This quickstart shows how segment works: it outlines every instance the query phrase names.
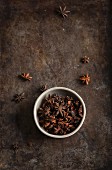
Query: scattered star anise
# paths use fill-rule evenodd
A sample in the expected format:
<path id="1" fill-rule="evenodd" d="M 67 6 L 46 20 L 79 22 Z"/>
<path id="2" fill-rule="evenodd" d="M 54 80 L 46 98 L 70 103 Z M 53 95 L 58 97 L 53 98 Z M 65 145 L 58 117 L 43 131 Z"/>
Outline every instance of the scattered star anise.
<path id="1" fill-rule="evenodd" d="M 81 75 L 80 79 L 82 82 L 83 83 L 87 85 L 89 84 L 90 80 L 90 76 L 87 74 L 82 76 Z"/>
<path id="2" fill-rule="evenodd" d="M 32 78 L 29 73 L 23 73 L 20 75 L 19 76 L 25 80 L 29 80 L 29 82 Z"/>
<path id="3" fill-rule="evenodd" d="M 24 93 L 22 93 L 14 95 L 13 101 L 15 101 L 17 103 L 21 102 L 24 98 Z"/>
<path id="4" fill-rule="evenodd" d="M 71 12 L 66 10 L 66 6 L 63 7 L 59 6 L 59 12 L 65 20 L 66 17 L 68 17 L 68 13 L 69 13 Z"/>
<path id="5" fill-rule="evenodd" d="M 82 58 L 81 61 L 81 62 L 85 64 L 85 63 L 89 63 L 89 57 L 86 56 Z"/>
<path id="6" fill-rule="evenodd" d="M 47 85 L 43 85 L 40 89 L 41 92 L 43 92 L 47 90 Z"/>

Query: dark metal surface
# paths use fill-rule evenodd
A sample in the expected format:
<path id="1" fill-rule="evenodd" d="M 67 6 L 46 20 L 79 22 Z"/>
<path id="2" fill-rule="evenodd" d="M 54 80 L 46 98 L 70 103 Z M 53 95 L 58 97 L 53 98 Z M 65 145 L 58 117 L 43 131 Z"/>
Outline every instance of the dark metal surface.
<path id="1" fill-rule="evenodd" d="M 106 170 L 111 170 L 111 131 L 112 133 L 111 124 L 112 113 L 111 102 L 111 84 L 112 68 L 111 61 L 112 55 L 111 41 L 112 29 L 111 24 L 112 20 L 111 15 L 110 0 L 65 0 L 64 3 L 71 12 L 66 20 L 57 15 L 56 10 L 59 5 L 63 5 L 62 1 L 50 0 L 0 0 L 0 21 L 1 37 L 0 52 L 1 58 L 0 71 L 1 77 L 0 86 L 0 104 L 1 108 L 0 117 L 0 169 L 3 170 Z M 58 140 L 47 137 L 39 132 L 35 125 L 33 118 L 33 107 L 35 100 L 39 95 L 39 87 L 44 84 L 48 84 L 48 87 L 61 86 L 69 87 L 79 93 L 85 101 L 87 108 L 87 115 L 84 124 L 78 133 L 69 138 Z M 78 80 L 79 76 L 88 73 L 91 75 L 91 84 L 87 86 L 82 86 Z M 16 76 L 22 72 L 29 72 L 33 78 L 31 82 L 23 82 Z M 26 99 L 18 104 L 11 102 L 14 94 L 25 92 Z M 90 58 L 90 64 L 84 64 L 80 63 L 80 58 L 86 55 Z"/>

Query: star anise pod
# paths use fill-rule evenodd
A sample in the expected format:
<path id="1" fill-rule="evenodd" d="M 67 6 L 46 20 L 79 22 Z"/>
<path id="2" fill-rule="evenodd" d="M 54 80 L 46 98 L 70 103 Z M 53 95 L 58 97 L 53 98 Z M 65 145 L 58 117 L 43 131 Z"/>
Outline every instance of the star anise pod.
<path id="1" fill-rule="evenodd" d="M 19 76 L 25 80 L 29 80 L 29 82 L 32 78 L 29 73 L 23 73 Z"/>
<path id="2" fill-rule="evenodd" d="M 83 108 L 81 104 L 78 111 L 79 113 L 79 114 L 83 112 Z"/>
<path id="3" fill-rule="evenodd" d="M 87 74 L 82 76 L 81 75 L 80 79 L 82 82 L 83 83 L 87 85 L 89 84 L 90 80 L 90 76 Z"/>
<path id="4" fill-rule="evenodd" d="M 50 105 L 53 101 L 51 96 L 49 95 L 47 99 L 46 98 L 47 103 L 50 103 Z"/>
<path id="5" fill-rule="evenodd" d="M 77 107 L 80 103 L 78 100 L 77 100 L 75 103 Z"/>
<path id="6" fill-rule="evenodd" d="M 89 63 L 89 57 L 85 56 L 81 59 L 81 62 L 85 64 L 85 63 Z"/>
<path id="7" fill-rule="evenodd" d="M 66 107 L 61 104 L 57 103 L 56 104 L 55 108 L 56 112 L 56 115 L 61 114 L 62 118 L 63 117 L 65 108 Z"/>
<path id="8" fill-rule="evenodd" d="M 63 7 L 59 6 L 59 12 L 62 16 L 64 18 L 68 17 L 68 13 L 69 13 L 71 12 L 66 10 L 66 6 Z"/>
<path id="9" fill-rule="evenodd" d="M 45 85 L 47 84 L 43 85 L 40 89 L 41 92 L 43 92 L 47 90 L 47 85 Z"/>
<path id="10" fill-rule="evenodd" d="M 54 128 L 54 134 L 57 134 L 61 129 L 59 126 L 58 128 Z"/>
<path id="11" fill-rule="evenodd" d="M 83 117 L 83 109 L 81 104 L 78 111 L 80 117 Z"/>
<path id="12" fill-rule="evenodd" d="M 17 103 L 21 102 L 24 98 L 24 93 L 22 93 L 14 95 L 13 101 L 15 101 Z"/>
<path id="13" fill-rule="evenodd" d="M 45 112 L 44 110 L 45 115 L 49 115 L 50 111 L 50 108 L 49 107 L 45 109 Z"/>
<path id="14" fill-rule="evenodd" d="M 46 129 L 50 124 L 50 122 L 46 122 L 44 126 Z"/>

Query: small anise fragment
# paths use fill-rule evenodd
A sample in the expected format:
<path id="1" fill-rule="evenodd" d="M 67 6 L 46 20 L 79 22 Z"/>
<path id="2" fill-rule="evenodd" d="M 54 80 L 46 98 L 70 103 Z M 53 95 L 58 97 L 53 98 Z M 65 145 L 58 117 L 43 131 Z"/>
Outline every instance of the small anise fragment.
<path id="1" fill-rule="evenodd" d="M 45 85 L 47 84 L 43 85 L 40 89 L 41 92 L 43 92 L 47 90 L 47 85 Z"/>
<path id="2" fill-rule="evenodd" d="M 85 83 L 87 86 L 90 82 L 90 76 L 87 74 L 82 76 L 81 75 L 80 79 L 84 85 Z"/>
<path id="3" fill-rule="evenodd" d="M 85 64 L 85 63 L 89 63 L 89 57 L 85 56 L 81 59 L 81 62 Z"/>
<path id="4" fill-rule="evenodd" d="M 59 6 L 59 12 L 61 16 L 65 19 L 67 16 L 68 18 L 68 13 L 70 13 L 70 11 L 66 10 L 66 6 L 62 7 L 63 6 Z"/>
<path id="5" fill-rule="evenodd" d="M 23 73 L 19 76 L 25 80 L 29 80 L 29 82 L 32 78 L 29 73 Z"/>
<path id="6" fill-rule="evenodd" d="M 14 95 L 13 101 L 15 101 L 17 103 L 21 102 L 24 98 L 24 93 L 22 93 Z"/>

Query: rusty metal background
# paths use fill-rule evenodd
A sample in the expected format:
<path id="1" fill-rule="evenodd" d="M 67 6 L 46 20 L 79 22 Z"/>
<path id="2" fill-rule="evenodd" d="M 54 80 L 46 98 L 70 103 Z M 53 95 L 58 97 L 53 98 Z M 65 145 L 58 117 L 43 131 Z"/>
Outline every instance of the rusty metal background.
<path id="1" fill-rule="evenodd" d="M 0 47 L 1 62 L 0 67 L 0 73 L 1 77 L 0 82 L 0 159 L 0 170 L 112 170 L 111 140 L 112 128 L 111 130 L 112 112 L 111 101 L 112 88 L 111 84 L 112 74 L 112 39 L 111 41 L 112 33 L 111 1 L 107 0 L 66 0 L 62 1 L 56 0 L 0 0 L 0 27 L 1 33 L 0 38 L 1 42 Z M 39 89 L 42 84 L 47 84 L 49 88 L 56 86 L 63 86 L 71 88 L 80 94 L 86 103 L 87 109 L 87 115 L 84 124 L 78 133 L 69 138 L 58 140 L 47 137 L 39 132 L 35 125 L 33 118 L 33 107 L 35 100 L 39 95 Z M 71 12 L 66 20 L 57 15 L 56 10 L 59 6 L 60 5 L 67 5 L 67 9 L 71 11 Z M 87 86 L 82 85 L 78 80 L 79 76 L 87 73 L 91 75 L 91 83 Z M 11 101 L 14 94 L 24 92 L 26 99 L 18 105 Z M 22 72 L 29 72 L 33 78 L 31 82 L 23 82 L 16 76 Z M 81 64 L 80 59 L 85 55 L 90 58 L 90 64 Z"/>

